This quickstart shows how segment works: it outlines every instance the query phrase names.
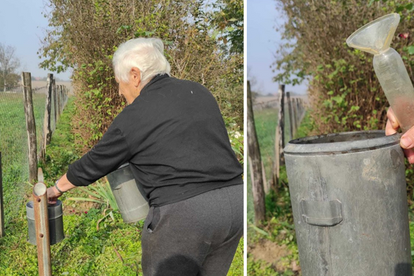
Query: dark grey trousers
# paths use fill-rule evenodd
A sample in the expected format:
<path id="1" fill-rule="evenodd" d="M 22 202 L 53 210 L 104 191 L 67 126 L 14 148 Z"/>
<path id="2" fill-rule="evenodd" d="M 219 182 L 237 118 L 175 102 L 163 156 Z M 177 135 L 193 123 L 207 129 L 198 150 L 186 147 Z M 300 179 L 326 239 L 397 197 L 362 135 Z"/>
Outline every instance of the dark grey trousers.
<path id="1" fill-rule="evenodd" d="M 223 276 L 227 274 L 243 232 L 243 185 L 236 185 L 210 191 L 183 201 L 159 207 L 151 207 L 145 222 L 142 237 L 142 268 L 145 276 Z"/>

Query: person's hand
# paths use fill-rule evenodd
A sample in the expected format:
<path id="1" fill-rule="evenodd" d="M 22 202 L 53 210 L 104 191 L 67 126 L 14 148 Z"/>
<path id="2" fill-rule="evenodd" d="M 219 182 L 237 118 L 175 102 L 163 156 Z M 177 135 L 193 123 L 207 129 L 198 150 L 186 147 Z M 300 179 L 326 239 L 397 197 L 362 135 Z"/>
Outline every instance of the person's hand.
<path id="1" fill-rule="evenodd" d="M 402 135 L 400 142 L 400 146 L 404 149 L 405 156 L 406 156 L 410 164 L 414 164 L 414 127 L 412 127 Z M 388 110 L 387 115 L 388 119 L 386 125 L 385 131 L 386 135 L 390 135 L 395 134 L 400 127 L 400 126 L 396 118 L 394 113 L 390 107 Z"/>
<path id="2" fill-rule="evenodd" d="M 62 194 L 53 186 L 54 187 L 50 187 L 47 189 L 47 193 L 48 203 L 52 205 L 56 204 L 57 200 Z"/>

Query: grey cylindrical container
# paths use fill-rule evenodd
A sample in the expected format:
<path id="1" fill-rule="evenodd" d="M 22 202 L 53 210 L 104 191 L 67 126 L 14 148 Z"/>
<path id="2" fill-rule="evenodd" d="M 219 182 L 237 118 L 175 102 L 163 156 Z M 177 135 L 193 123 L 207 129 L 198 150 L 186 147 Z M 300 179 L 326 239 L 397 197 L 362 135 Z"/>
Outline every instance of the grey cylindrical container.
<path id="1" fill-rule="evenodd" d="M 62 202 L 58 199 L 56 203 L 57 204 L 48 206 L 49 233 L 50 237 L 50 245 L 55 244 L 63 240 L 64 236 L 63 225 L 63 216 Z M 26 205 L 26 209 L 28 225 L 28 240 L 31 244 L 36 245 L 36 232 L 35 223 L 34 206 L 33 201 L 29 201 Z"/>
<path id="2" fill-rule="evenodd" d="M 124 222 L 131 223 L 139 221 L 143 219 L 147 216 L 149 210 L 149 206 L 147 201 L 142 195 L 136 182 L 128 163 L 123 165 L 115 171 L 107 175 L 108 180 L 117 203 Z"/>
<path id="3" fill-rule="evenodd" d="M 405 174 L 404 156 L 399 144 L 399 135 L 385 136 L 384 131 L 368 131 L 366 132 L 351 132 L 304 138 L 291 141 L 285 148 L 285 158 L 301 268 L 303 276 L 345 276 L 361 275 L 368 276 L 389 275 L 412 276 L 410 242 Z"/>

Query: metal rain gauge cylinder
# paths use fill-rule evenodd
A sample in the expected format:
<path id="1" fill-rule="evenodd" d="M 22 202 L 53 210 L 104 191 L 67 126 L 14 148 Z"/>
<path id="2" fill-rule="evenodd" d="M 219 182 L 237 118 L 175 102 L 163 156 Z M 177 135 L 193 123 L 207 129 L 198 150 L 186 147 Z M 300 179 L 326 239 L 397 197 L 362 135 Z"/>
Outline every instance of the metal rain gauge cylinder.
<path id="1" fill-rule="evenodd" d="M 285 158 L 301 268 L 304 276 L 327 275 L 331 276 L 356 275 L 372 276 L 385 275 L 411 276 L 412 272 L 404 157 L 399 141 L 399 135 L 385 136 L 384 131 L 368 131 L 364 132 L 350 132 L 303 138 L 291 141 L 285 148 Z"/>

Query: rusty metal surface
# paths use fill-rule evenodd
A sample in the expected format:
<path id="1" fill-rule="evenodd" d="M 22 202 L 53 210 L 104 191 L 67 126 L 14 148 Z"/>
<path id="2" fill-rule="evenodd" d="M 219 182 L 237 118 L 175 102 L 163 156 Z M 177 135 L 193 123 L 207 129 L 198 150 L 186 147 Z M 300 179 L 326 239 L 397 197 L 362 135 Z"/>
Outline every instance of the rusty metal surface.
<path id="1" fill-rule="evenodd" d="M 46 190 L 47 190 L 45 183 L 37 183 L 33 189 L 33 197 L 35 220 L 36 235 L 38 258 L 38 270 L 40 276 L 47 276 L 52 275 L 51 267 L 50 246 L 49 231 L 48 210 L 48 206 Z"/>

